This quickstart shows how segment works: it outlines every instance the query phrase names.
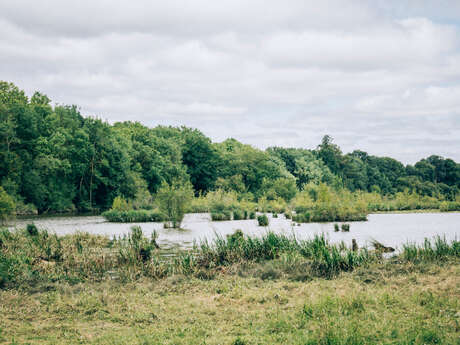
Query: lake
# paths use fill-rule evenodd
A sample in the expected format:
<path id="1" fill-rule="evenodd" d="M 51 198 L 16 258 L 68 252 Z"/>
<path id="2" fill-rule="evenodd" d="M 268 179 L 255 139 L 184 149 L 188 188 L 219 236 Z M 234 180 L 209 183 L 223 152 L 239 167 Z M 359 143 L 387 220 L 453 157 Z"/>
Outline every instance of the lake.
<path id="1" fill-rule="evenodd" d="M 256 220 L 247 220 L 212 222 L 208 214 L 187 214 L 182 224 L 182 229 L 164 229 L 162 223 L 110 223 L 100 216 L 35 217 L 16 220 L 13 227 L 22 228 L 33 222 L 37 227 L 46 229 L 59 235 L 69 234 L 79 231 L 111 236 L 118 236 L 128 233 L 132 225 L 139 225 L 147 237 L 155 230 L 159 233 L 158 244 L 165 249 L 176 247 L 181 248 L 191 248 L 194 242 L 206 239 L 211 240 L 218 234 L 223 236 L 231 233 L 240 228 L 246 235 L 259 236 L 269 231 L 290 235 L 294 234 L 299 239 L 311 238 L 316 234 L 324 233 L 332 242 L 344 242 L 350 245 L 353 238 L 357 240 L 359 246 L 369 246 L 371 240 L 377 240 L 385 245 L 397 248 L 408 242 L 422 243 L 425 237 L 431 238 L 437 235 L 445 236 L 449 240 L 460 238 L 460 212 L 450 213 L 397 213 L 369 214 L 367 222 L 350 222 L 350 232 L 334 232 L 334 223 L 306 223 L 299 226 L 280 215 L 278 219 L 269 215 L 270 223 L 268 227 L 259 227 Z"/>

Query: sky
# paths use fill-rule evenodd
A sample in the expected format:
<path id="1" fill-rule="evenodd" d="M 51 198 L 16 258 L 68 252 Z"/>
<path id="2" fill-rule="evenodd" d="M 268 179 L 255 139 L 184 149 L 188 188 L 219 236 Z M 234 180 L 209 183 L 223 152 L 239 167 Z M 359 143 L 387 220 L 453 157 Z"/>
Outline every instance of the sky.
<path id="1" fill-rule="evenodd" d="M 11 81 L 31 96 L 35 90 L 42 92 L 58 104 L 77 104 L 83 115 L 100 117 L 111 123 L 128 120 L 140 122 L 150 127 L 158 125 L 183 125 L 197 128 L 217 142 L 231 137 L 263 149 L 272 146 L 315 148 L 325 134 L 331 135 L 344 152 L 360 149 L 379 156 L 391 156 L 409 165 L 434 153 L 460 161 L 460 1 L 388 0 L 324 0 L 320 1 L 292 0 L 187 0 L 149 1 L 81 0 L 77 1 L 47 0 L 36 1 L 2 0 L 0 6 L 0 80 Z"/>

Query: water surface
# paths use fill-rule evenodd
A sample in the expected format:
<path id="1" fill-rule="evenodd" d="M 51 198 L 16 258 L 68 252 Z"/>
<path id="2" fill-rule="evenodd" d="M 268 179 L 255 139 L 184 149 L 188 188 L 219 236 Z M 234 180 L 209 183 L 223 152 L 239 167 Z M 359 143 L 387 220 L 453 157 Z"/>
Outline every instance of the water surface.
<path id="1" fill-rule="evenodd" d="M 444 236 L 449 240 L 460 239 L 460 211 L 452 213 L 398 213 L 370 214 L 367 222 L 350 222 L 350 232 L 334 232 L 334 223 L 306 223 L 299 226 L 280 215 L 278 219 L 270 216 L 270 224 L 267 228 L 259 227 L 256 220 L 248 220 L 211 222 L 209 214 L 187 214 L 184 219 L 181 230 L 175 229 L 164 229 L 162 223 L 110 223 L 100 216 L 39 217 L 19 219 L 14 223 L 16 227 L 21 228 L 32 222 L 40 228 L 45 228 L 59 235 L 63 235 L 80 231 L 111 236 L 127 234 L 133 225 L 140 225 L 146 237 L 150 235 L 155 229 L 159 235 L 158 242 L 160 246 L 168 248 L 173 247 L 190 248 L 194 242 L 206 239 L 211 240 L 218 234 L 224 236 L 240 228 L 246 235 L 259 236 L 269 231 L 290 235 L 294 235 L 299 239 L 311 238 L 316 234 L 324 233 L 333 242 L 345 241 L 349 245 L 354 237 L 360 246 L 369 246 L 371 240 L 376 240 L 388 246 L 400 248 L 402 244 L 409 242 L 421 243 L 424 239 L 439 235 Z"/>

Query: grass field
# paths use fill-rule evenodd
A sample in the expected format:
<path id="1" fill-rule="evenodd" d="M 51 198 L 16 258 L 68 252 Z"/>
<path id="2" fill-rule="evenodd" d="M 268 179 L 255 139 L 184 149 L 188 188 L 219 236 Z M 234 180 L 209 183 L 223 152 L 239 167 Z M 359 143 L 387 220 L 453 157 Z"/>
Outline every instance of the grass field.
<path id="1" fill-rule="evenodd" d="M 456 259 L 441 264 L 378 264 L 341 274 L 334 279 L 313 278 L 306 281 L 296 281 L 286 276 L 266 273 L 272 271 L 274 263 L 249 264 L 244 267 L 232 268 L 210 280 L 206 280 L 178 275 L 159 280 L 142 279 L 132 283 L 123 284 L 116 281 L 70 285 L 64 284 L 50 284 L 36 292 L 32 291 L 8 290 L 0 291 L 0 342 L 8 344 L 403 344 L 460 344 L 460 261 Z"/>

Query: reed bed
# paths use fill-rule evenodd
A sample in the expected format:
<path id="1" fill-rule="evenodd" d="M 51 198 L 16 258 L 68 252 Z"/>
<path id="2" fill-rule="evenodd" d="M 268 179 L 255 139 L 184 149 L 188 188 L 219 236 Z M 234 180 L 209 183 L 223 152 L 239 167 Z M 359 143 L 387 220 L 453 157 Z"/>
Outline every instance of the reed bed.
<path id="1" fill-rule="evenodd" d="M 382 260 L 380 251 L 371 251 L 364 248 L 352 250 L 343 244 L 331 244 L 322 234 L 306 240 L 299 240 L 293 236 L 289 236 L 267 232 L 259 237 L 245 236 L 240 230 L 226 237 L 218 236 L 211 242 L 206 241 L 195 244 L 193 250 L 176 252 L 167 256 L 158 248 L 156 233 L 150 238 L 146 238 L 139 227 L 133 227 L 128 235 L 111 239 L 107 237 L 84 233 L 62 236 L 57 236 L 32 225 L 23 230 L 11 231 L 4 229 L 0 231 L 0 288 L 25 288 L 52 282 L 67 282 L 71 284 L 88 281 L 94 282 L 108 280 L 134 281 L 143 277 L 159 279 L 176 274 L 191 275 L 207 279 L 222 271 L 232 271 L 236 267 L 250 263 L 282 262 L 282 269 L 278 268 L 278 274 L 295 274 L 304 278 L 317 277 L 333 278 L 341 272 L 353 270 L 358 267 Z M 423 246 L 407 244 L 399 255 L 400 260 L 414 263 L 440 261 L 453 257 L 460 258 L 460 241 L 448 242 L 445 238 L 437 237 L 433 242 L 426 240 Z"/>

